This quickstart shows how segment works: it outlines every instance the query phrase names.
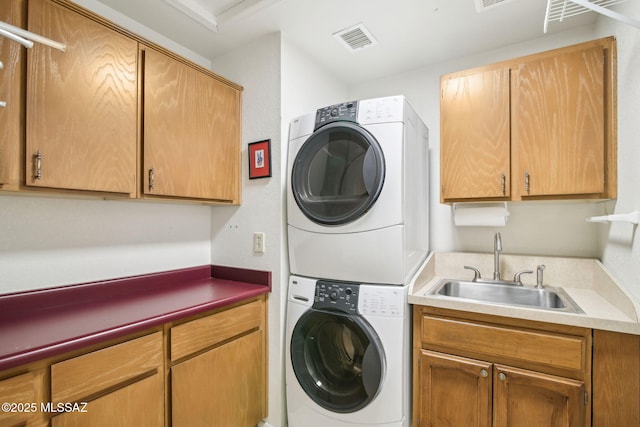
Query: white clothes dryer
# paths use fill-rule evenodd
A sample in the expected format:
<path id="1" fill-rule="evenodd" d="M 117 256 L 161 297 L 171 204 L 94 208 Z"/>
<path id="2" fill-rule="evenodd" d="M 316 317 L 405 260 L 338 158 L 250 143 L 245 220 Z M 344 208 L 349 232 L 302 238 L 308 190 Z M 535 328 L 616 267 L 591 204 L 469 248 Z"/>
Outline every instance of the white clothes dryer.
<path id="1" fill-rule="evenodd" d="M 289 282 L 286 327 L 286 386 L 288 427 L 373 427 L 408 427 L 410 423 L 410 320 L 407 298 L 408 286 L 366 285 L 356 283 L 321 280 L 291 276 Z"/>
<path id="2" fill-rule="evenodd" d="M 288 161 L 287 205 L 290 273 L 303 276 L 372 283 L 404 285 L 427 255 L 429 243 L 428 221 L 428 130 L 403 96 L 348 102 L 319 109 L 314 113 L 297 118 L 290 125 Z"/>

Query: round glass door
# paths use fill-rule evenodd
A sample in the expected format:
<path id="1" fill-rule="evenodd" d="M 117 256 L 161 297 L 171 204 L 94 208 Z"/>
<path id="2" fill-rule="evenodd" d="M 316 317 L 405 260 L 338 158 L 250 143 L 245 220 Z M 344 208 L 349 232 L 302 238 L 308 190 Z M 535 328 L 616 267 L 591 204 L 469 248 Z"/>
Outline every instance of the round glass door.
<path id="1" fill-rule="evenodd" d="M 364 407 L 375 398 L 379 391 L 384 377 L 385 365 L 384 352 L 378 337 L 366 320 L 360 317 L 311 309 L 300 318 L 293 332 L 291 340 L 291 358 L 294 371 L 298 381 L 309 397 L 322 407 L 331 411 L 341 413 L 354 412 Z"/>
<path id="2" fill-rule="evenodd" d="M 292 191 L 296 201 L 301 210 L 308 218 L 317 223 L 327 225 L 341 225 L 352 221 L 360 217 L 370 209 L 377 199 L 384 183 L 385 169 L 383 153 L 377 141 L 368 131 L 354 123 L 348 122 L 333 122 L 319 129 L 303 144 L 295 159 L 292 169 Z"/>

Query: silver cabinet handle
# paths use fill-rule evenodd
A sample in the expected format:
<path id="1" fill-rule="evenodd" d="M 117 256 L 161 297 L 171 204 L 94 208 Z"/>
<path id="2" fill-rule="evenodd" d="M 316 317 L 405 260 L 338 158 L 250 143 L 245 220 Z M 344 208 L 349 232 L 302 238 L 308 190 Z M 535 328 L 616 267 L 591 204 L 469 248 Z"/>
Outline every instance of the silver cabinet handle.
<path id="1" fill-rule="evenodd" d="M 149 190 L 154 190 L 155 186 L 155 172 L 154 168 L 150 168 L 152 169 L 149 169 Z"/>
<path id="2" fill-rule="evenodd" d="M 483 378 L 486 378 L 488 375 L 488 371 L 485 369 L 481 369 L 480 374 Z"/>
<path id="3" fill-rule="evenodd" d="M 5 108 L 7 105 L 6 101 L 0 101 L 0 108 Z"/>
<path id="4" fill-rule="evenodd" d="M 503 173 L 501 173 L 501 191 L 504 197 L 505 194 L 506 188 L 506 183 L 505 174 Z"/>
<path id="5" fill-rule="evenodd" d="M 42 179 L 42 154 L 40 150 L 38 150 L 36 154 L 34 156 L 35 169 L 34 178 L 35 180 L 39 180 Z"/>
<path id="6" fill-rule="evenodd" d="M 506 376 L 504 373 L 500 373 L 498 376 L 499 380 L 503 381 L 506 380 L 507 377 Z"/>
<path id="7" fill-rule="evenodd" d="M 525 192 L 529 193 L 530 187 L 530 175 L 528 171 L 526 171 L 525 174 L 525 182 L 524 189 L 525 187 Z"/>

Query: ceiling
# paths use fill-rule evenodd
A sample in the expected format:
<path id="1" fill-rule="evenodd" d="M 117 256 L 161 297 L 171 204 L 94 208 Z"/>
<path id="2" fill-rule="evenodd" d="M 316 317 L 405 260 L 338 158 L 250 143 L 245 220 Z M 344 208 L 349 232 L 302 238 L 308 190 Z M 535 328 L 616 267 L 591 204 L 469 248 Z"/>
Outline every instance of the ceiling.
<path id="1" fill-rule="evenodd" d="M 392 74 L 545 36 L 543 26 L 547 1 L 542 0 L 257 0 L 99 0 L 99 1 L 206 58 L 212 59 L 271 32 L 280 31 L 286 39 L 313 58 L 334 75 L 346 83 L 365 81 Z M 336 32 L 360 23 L 364 24 L 378 43 L 374 46 L 350 51 L 332 35 Z M 549 24 L 548 35 L 595 22 L 596 13 L 590 12 L 566 20 Z M 498 4 L 477 12 L 474 1 Z"/>

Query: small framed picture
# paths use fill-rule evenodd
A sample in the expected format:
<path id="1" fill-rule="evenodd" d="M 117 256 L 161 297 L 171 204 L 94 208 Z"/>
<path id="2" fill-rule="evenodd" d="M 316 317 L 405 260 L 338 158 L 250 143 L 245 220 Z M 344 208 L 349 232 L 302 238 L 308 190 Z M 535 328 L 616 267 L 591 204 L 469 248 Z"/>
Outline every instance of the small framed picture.
<path id="1" fill-rule="evenodd" d="M 272 177 L 271 166 L 270 139 L 251 143 L 248 144 L 249 172 L 249 179 Z"/>

